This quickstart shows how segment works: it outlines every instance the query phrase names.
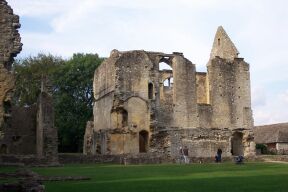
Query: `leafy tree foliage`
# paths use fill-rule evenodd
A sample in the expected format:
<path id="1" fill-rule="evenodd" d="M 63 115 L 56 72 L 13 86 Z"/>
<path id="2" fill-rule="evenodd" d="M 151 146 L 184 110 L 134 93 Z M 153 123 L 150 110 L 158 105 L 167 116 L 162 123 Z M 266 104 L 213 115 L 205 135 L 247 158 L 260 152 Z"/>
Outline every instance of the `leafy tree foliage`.
<path id="1" fill-rule="evenodd" d="M 21 106 L 29 106 L 35 103 L 40 92 L 41 83 L 41 79 L 42 75 L 50 77 L 50 79 L 53 74 L 60 66 L 64 64 L 64 60 L 62 58 L 53 56 L 51 55 L 39 54 L 34 57 L 31 56 L 24 59 L 14 61 L 14 72 L 16 81 L 15 82 L 15 86 L 16 88 L 14 92 L 14 104 Z"/>
<path id="2" fill-rule="evenodd" d="M 87 120 L 91 119 L 93 114 L 93 108 L 92 110 L 93 100 L 93 78 L 94 72 L 97 67 L 102 61 L 103 59 L 99 58 L 98 55 L 88 54 L 74 54 L 72 58 L 65 63 L 55 74 L 54 81 L 57 90 L 54 95 L 55 99 L 55 105 L 56 125 L 59 129 L 60 146 L 59 150 L 63 152 L 65 151 L 76 152 L 82 150 L 83 137 Z"/>
<path id="3" fill-rule="evenodd" d="M 93 95 L 92 91 L 93 75 L 95 70 L 103 60 L 95 54 L 74 54 L 72 58 L 67 60 L 50 55 L 39 54 L 37 57 L 29 57 L 15 62 L 14 69 L 16 80 L 16 88 L 14 96 L 14 101 L 16 105 L 23 106 L 29 106 L 35 103 L 40 92 L 41 78 L 43 75 L 48 76 L 53 85 L 53 96 L 55 112 L 55 124 L 58 129 L 59 143 L 59 152 L 79 152 L 82 150 L 83 136 L 85 129 L 86 123 L 92 116 Z"/>

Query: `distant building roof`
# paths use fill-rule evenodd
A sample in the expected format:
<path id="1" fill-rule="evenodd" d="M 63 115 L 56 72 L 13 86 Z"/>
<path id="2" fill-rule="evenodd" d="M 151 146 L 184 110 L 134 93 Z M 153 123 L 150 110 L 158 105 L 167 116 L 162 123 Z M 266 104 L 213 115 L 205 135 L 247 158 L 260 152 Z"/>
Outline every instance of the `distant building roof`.
<path id="1" fill-rule="evenodd" d="M 282 123 L 278 124 L 275 124 L 259 126 L 255 126 L 253 130 L 255 143 L 267 144 L 268 143 L 288 143 L 288 123 Z"/>

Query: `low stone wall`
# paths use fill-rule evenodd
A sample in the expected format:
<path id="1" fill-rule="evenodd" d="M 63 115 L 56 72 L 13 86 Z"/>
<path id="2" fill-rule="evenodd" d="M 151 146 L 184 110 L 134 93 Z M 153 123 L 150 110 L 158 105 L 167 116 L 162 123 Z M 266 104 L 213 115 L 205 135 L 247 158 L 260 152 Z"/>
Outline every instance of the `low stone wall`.
<path id="1" fill-rule="evenodd" d="M 59 163 L 62 164 L 84 163 L 107 163 L 128 164 L 153 164 L 166 163 L 173 162 L 171 159 L 161 156 L 154 154 L 149 154 L 129 155 L 88 155 L 68 153 L 67 154 L 63 153 L 59 155 Z"/>
<path id="2" fill-rule="evenodd" d="M 257 161 L 277 161 L 288 162 L 288 155 L 257 155 L 256 158 Z"/>
<path id="3" fill-rule="evenodd" d="M 151 153 L 134 155 L 94 155 L 72 154 L 66 154 L 62 153 L 64 154 L 59 154 L 59 160 L 60 164 L 65 164 L 98 163 L 104 163 L 127 164 L 150 164 L 173 163 L 177 163 L 179 164 L 184 163 L 180 156 L 175 158 L 172 158 L 167 156 L 163 156 L 156 154 Z M 215 157 L 203 157 L 205 158 L 197 157 L 190 157 L 190 163 L 211 163 L 215 162 Z M 226 157 L 222 158 L 222 162 L 234 162 L 234 157 L 232 156 L 230 157 Z M 255 157 L 248 157 L 243 160 L 246 161 L 254 161 L 259 160 Z"/>
<path id="4" fill-rule="evenodd" d="M 162 156 L 157 154 L 145 153 L 147 154 L 129 155 L 86 155 L 78 153 L 59 153 L 59 163 L 47 161 L 47 159 L 42 158 L 38 158 L 34 155 L 0 155 L 0 166 L 22 166 L 26 165 L 31 166 L 58 166 L 62 164 L 86 164 L 101 163 L 124 164 L 150 164 L 173 163 L 183 163 L 180 157 L 173 158 L 166 156 Z M 257 156 L 245 157 L 244 162 L 262 161 L 281 161 L 288 162 L 288 155 L 259 155 Z M 205 158 L 197 157 L 190 157 L 190 163 L 211 163 L 215 162 L 214 157 L 203 157 Z M 234 162 L 235 157 L 231 156 L 232 157 L 223 157 L 221 162 Z"/>
<path id="5" fill-rule="evenodd" d="M 45 158 L 39 158 L 35 155 L 0 155 L 0 165 L 4 165 L 21 166 L 27 165 L 32 166 L 58 166 L 61 165 L 57 162 L 52 162 Z"/>

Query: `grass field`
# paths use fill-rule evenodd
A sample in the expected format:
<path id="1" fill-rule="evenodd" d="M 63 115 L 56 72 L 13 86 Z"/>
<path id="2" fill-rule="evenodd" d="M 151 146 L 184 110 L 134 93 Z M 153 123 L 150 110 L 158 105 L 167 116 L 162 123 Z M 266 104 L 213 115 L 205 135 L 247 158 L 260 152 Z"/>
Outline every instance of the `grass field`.
<path id="1" fill-rule="evenodd" d="M 242 191 L 283 191 L 288 192 L 288 164 L 272 163 L 247 163 L 243 165 L 237 165 L 230 163 L 224 163 L 222 164 L 202 164 L 180 165 L 130 165 L 126 166 L 120 165 L 110 165 L 96 164 L 90 165 L 86 164 L 82 165 L 67 165 L 63 167 L 47 168 L 33 168 L 34 171 L 42 175 L 59 176 L 86 176 L 91 177 L 91 180 L 85 181 L 45 182 L 47 192 L 91 192 L 95 191 L 104 192 L 125 192 L 129 191 L 146 192 L 161 192 L 212 191 L 229 191 L 233 192 Z M 0 172 L 12 170 L 12 168 L 0 168 Z"/>

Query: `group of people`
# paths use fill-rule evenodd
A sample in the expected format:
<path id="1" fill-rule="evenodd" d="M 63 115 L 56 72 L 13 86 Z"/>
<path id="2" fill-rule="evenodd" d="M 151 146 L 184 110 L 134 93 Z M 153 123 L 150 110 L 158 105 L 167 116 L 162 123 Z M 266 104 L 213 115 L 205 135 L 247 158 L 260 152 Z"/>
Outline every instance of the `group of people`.
<path id="1" fill-rule="evenodd" d="M 183 147 L 185 148 L 180 147 L 180 162 L 184 162 L 186 164 L 190 163 L 189 162 L 189 154 L 187 146 Z M 220 163 L 222 160 L 222 149 L 220 148 L 218 148 L 217 151 L 215 158 L 215 162 L 218 163 Z M 244 157 L 242 155 L 235 157 L 235 162 L 236 164 L 240 164 L 244 162 Z"/>

